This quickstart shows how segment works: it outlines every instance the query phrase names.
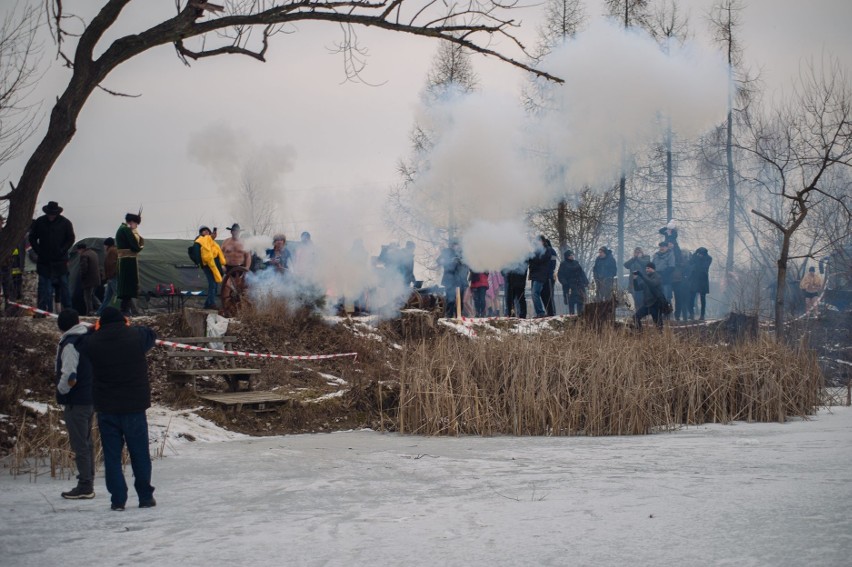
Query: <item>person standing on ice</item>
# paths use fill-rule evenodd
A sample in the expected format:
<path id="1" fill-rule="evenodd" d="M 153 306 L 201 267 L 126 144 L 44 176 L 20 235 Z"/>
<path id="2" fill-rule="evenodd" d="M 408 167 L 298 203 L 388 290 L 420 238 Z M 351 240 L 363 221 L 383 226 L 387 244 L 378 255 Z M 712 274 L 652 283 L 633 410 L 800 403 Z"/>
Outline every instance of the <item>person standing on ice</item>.
<path id="1" fill-rule="evenodd" d="M 71 448 L 75 456 L 75 465 L 77 469 L 77 486 L 61 495 L 64 499 L 91 499 L 95 497 L 93 485 L 95 470 L 94 447 L 92 435 L 92 425 L 94 414 L 92 386 L 92 368 L 88 358 L 80 356 L 77 346 L 91 331 L 91 327 L 80 323 L 78 312 L 73 309 L 66 309 L 58 314 L 57 325 L 62 334 L 59 342 L 56 359 L 56 400 L 63 408 L 63 415 Z"/>
<path id="2" fill-rule="evenodd" d="M 156 334 L 152 329 L 142 326 L 131 326 L 119 310 L 113 307 L 106 307 L 96 326 L 96 331 L 78 344 L 79 353 L 90 361 L 93 375 L 93 401 L 97 417 L 103 452 L 106 485 L 111 497 L 111 510 L 124 511 L 128 495 L 128 489 L 122 468 L 122 452 L 126 443 L 130 458 L 139 508 L 148 508 L 156 506 L 151 483 L 152 468 L 149 447 L 148 427 L 146 411 L 151 406 L 151 395 L 146 354 L 155 344 Z"/>

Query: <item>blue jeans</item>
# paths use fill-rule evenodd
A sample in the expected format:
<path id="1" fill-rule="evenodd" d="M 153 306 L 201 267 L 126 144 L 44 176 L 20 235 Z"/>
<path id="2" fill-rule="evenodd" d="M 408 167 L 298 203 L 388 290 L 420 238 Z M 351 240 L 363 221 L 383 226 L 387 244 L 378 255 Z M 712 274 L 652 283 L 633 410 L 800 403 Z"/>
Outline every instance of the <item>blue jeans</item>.
<path id="1" fill-rule="evenodd" d="M 108 280 L 106 284 L 103 302 L 98 310 L 97 315 L 100 316 L 102 312 L 106 307 L 110 306 L 113 300 L 117 294 L 117 277 Z"/>
<path id="2" fill-rule="evenodd" d="M 121 457 L 123 448 L 126 442 L 134 478 L 134 486 L 140 502 L 152 499 L 154 488 L 150 485 L 152 468 L 148 444 L 148 427 L 146 415 L 143 411 L 124 414 L 114 414 L 98 412 L 98 423 L 103 451 L 106 486 L 111 496 L 111 504 L 124 506 L 128 496 L 128 489 L 122 469 Z"/>
<path id="3" fill-rule="evenodd" d="M 202 269 L 207 279 L 208 287 L 207 296 L 203 307 L 206 309 L 215 307 L 216 303 L 216 297 L 218 294 L 218 285 L 214 277 L 211 269 L 207 266 L 202 266 Z"/>
<path id="4" fill-rule="evenodd" d="M 544 317 L 546 313 L 542 295 L 546 291 L 545 288 L 548 282 L 542 281 L 531 281 L 532 302 L 536 317 Z"/>
<path id="5" fill-rule="evenodd" d="M 72 304 L 71 300 L 68 273 L 53 278 L 39 275 L 38 279 L 37 298 L 37 307 L 45 311 L 54 312 L 54 288 L 57 288 L 59 293 L 59 300 L 63 308 L 71 308 Z"/>

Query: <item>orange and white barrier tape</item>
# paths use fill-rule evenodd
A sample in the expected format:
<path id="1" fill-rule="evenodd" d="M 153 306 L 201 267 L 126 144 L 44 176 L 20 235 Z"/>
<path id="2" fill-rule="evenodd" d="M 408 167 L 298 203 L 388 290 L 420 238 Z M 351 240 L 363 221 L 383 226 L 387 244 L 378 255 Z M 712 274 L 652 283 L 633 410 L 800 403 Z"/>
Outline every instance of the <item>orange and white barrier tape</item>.
<path id="1" fill-rule="evenodd" d="M 351 357 L 356 361 L 357 357 L 357 352 L 320 355 L 283 355 L 263 353 L 256 353 L 210 348 L 156 339 L 157 345 L 196 351 L 220 353 L 237 356 L 256 358 L 287 360 L 320 360 L 336 358 Z M 30 306 L 13 302 L 9 302 L 9 304 L 31 311 L 37 314 L 43 314 L 52 317 L 58 317 L 58 314 L 46 311 Z M 216 342 L 216 337 L 209 337 L 211 342 Z"/>

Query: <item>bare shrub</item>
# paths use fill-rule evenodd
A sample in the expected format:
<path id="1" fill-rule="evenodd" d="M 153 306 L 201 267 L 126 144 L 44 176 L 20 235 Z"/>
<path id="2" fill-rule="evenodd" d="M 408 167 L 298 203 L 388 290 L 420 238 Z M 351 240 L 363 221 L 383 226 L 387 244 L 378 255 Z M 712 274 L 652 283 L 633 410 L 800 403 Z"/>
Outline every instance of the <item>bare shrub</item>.
<path id="1" fill-rule="evenodd" d="M 708 344 L 691 337 L 678 337 L 669 332 L 638 335 L 616 329 L 593 332 L 577 327 L 556 335 L 519 336 L 508 340 L 472 340 L 449 335 L 415 347 L 402 359 L 398 431 L 421 434 L 604 435 L 645 434 L 655 430 L 709 422 L 727 423 L 734 420 L 783 422 L 787 417 L 812 415 L 818 405 L 822 381 L 815 354 L 802 348 L 782 347 L 765 337 L 735 345 Z"/>

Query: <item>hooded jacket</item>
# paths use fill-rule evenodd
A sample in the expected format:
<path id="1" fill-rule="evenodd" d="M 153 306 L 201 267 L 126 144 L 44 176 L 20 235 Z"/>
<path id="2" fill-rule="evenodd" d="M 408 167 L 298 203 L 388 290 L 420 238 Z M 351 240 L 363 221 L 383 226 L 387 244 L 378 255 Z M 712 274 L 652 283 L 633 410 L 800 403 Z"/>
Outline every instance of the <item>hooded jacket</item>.
<path id="1" fill-rule="evenodd" d="M 221 269 L 226 263 L 225 257 L 221 249 L 212 236 L 208 235 L 197 236 L 195 241 L 200 247 L 202 266 L 210 269 L 217 284 L 222 281 L 223 277 Z"/>
<path id="2" fill-rule="evenodd" d="M 575 260 L 570 260 L 566 254 L 558 269 L 557 278 L 563 288 L 563 292 L 567 293 L 568 289 L 578 293 L 582 293 L 588 285 L 589 281 L 580 263 Z"/>
<path id="3" fill-rule="evenodd" d="M 93 405 L 92 382 L 92 368 L 89 360 L 85 357 L 81 357 L 77 347 L 80 342 L 92 330 L 89 326 L 79 323 L 61 335 L 57 351 L 55 369 L 56 398 L 58 403 L 64 405 Z M 68 382 L 75 382 L 73 386 Z"/>

